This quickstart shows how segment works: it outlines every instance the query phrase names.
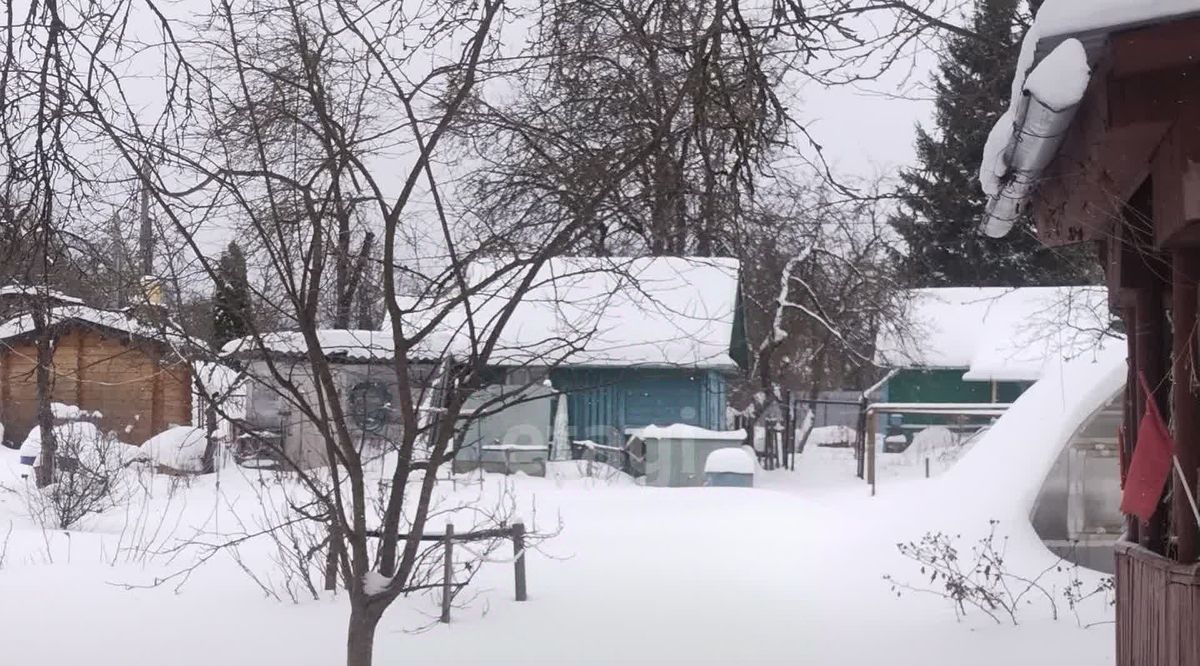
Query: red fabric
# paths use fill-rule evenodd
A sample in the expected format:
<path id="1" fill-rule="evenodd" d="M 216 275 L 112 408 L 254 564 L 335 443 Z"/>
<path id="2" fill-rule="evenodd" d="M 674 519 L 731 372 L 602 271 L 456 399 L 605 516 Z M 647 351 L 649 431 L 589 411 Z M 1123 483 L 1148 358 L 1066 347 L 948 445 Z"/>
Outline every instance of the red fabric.
<path id="1" fill-rule="evenodd" d="M 1146 522 L 1151 518 L 1159 502 L 1172 467 L 1173 443 L 1165 423 L 1147 387 L 1144 378 L 1139 376 L 1146 397 L 1144 414 L 1139 426 L 1136 441 L 1125 484 L 1120 508 L 1123 513 L 1137 516 L 1141 521 Z"/>

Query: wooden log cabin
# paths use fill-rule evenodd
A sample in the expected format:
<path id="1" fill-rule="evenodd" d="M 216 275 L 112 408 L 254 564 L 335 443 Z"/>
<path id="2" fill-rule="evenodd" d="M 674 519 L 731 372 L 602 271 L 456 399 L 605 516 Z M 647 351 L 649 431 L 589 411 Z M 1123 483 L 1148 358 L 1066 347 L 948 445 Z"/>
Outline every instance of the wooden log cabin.
<path id="1" fill-rule="evenodd" d="M 1049 18 L 1040 15 L 1026 39 L 1026 52 L 1010 113 L 993 132 L 994 145 L 980 170 L 986 191 L 993 177 L 985 229 L 991 236 L 1003 236 L 1026 211 L 1032 211 L 1039 237 L 1048 245 L 1093 242 L 1105 271 L 1111 308 L 1123 319 L 1127 334 L 1129 376 L 1123 402 L 1123 461 L 1132 460 L 1145 399 L 1153 399 L 1169 423 L 1179 463 L 1148 523 L 1129 516 L 1116 556 L 1117 666 L 1194 666 L 1200 663 L 1200 572 L 1197 519 L 1186 490 L 1195 493 L 1200 451 L 1200 369 L 1196 361 L 1200 270 L 1200 2 L 1149 2 L 1145 0 L 1099 0 L 1066 10 L 1061 2 Z M 1037 70 L 1054 57 L 1067 62 L 1050 66 L 1046 77 L 1059 88 L 1038 96 Z M 1078 52 L 1083 76 L 1071 81 L 1070 50 Z M 1053 100 L 1079 83 L 1079 98 Z M 1146 378 L 1150 396 L 1139 388 L 1138 374 Z"/>
<path id="2" fill-rule="evenodd" d="M 178 346 L 155 327 L 135 319 L 130 313 L 100 310 L 71 302 L 56 301 L 49 306 L 52 341 L 52 400 L 102 414 L 97 423 L 102 431 L 115 433 L 119 440 L 138 445 L 169 427 L 191 423 L 191 368 L 175 353 Z M 36 334 L 30 314 L 10 311 L 10 318 L 0 322 L 0 421 L 4 429 L 4 445 L 17 447 L 37 423 Z"/>

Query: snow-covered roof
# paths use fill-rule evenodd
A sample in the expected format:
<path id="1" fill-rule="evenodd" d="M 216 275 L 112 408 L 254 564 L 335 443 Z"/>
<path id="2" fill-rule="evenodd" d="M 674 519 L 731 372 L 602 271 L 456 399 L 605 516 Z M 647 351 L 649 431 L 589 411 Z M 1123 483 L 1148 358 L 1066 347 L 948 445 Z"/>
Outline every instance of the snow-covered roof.
<path id="1" fill-rule="evenodd" d="M 323 329 L 316 332 L 318 342 L 326 357 L 360 361 L 385 361 L 394 358 L 393 336 L 388 331 Z M 307 354 L 307 344 L 302 333 L 297 331 L 284 331 L 262 334 L 260 340 L 250 336 L 231 341 L 223 347 L 222 353 L 227 355 L 242 354 L 254 355 L 261 350 L 277 355 L 301 357 Z"/>
<path id="2" fill-rule="evenodd" d="M 666 426 L 651 425 L 637 430 L 636 434 L 641 440 L 656 439 L 705 440 L 741 442 L 746 436 L 746 432 L 741 430 L 721 431 L 711 430 L 687 424 L 677 423 Z"/>
<path id="3" fill-rule="evenodd" d="M 715 450 L 708 455 L 705 464 L 705 472 L 713 474 L 722 473 L 728 473 L 753 475 L 755 471 L 756 461 L 747 451 L 740 447 L 729 447 Z"/>
<path id="4" fill-rule="evenodd" d="M 491 358 L 492 365 L 539 365 L 688 367 L 735 368 L 729 353 L 737 291 L 738 262 L 734 259 L 665 257 L 627 258 L 560 257 L 549 260 L 535 277 L 500 334 Z M 520 269 L 503 272 L 499 262 L 477 261 L 467 269 L 466 281 L 474 295 L 469 300 L 472 321 L 480 339 L 492 331 L 526 274 Z M 390 320 L 385 320 L 381 330 L 318 330 L 318 341 L 326 356 L 362 361 L 392 359 L 394 347 Z M 417 358 L 435 360 L 448 351 L 460 357 L 470 354 L 472 339 L 465 307 L 459 306 L 447 314 L 442 322 L 413 352 Z M 222 350 L 224 354 L 252 354 L 261 348 L 273 354 L 301 356 L 308 348 L 301 332 L 275 332 L 262 335 L 260 342 L 251 336 L 230 342 Z M 411 335 L 444 305 L 436 299 L 403 298 L 404 334 Z"/>
<path id="5" fill-rule="evenodd" d="M 726 258 L 647 257 L 560 257 L 549 260 L 537 273 L 501 333 L 490 361 L 495 365 L 541 364 L 585 366 L 736 367 L 729 354 L 737 292 L 738 261 Z M 491 331 L 498 325 L 500 313 L 511 300 L 528 269 L 517 268 L 504 272 L 500 261 L 476 261 L 467 269 L 466 282 L 476 294 L 468 301 L 476 330 Z M 450 313 L 429 344 L 462 355 L 470 353 L 470 334 L 465 307 Z M 438 304 L 411 305 L 418 321 Z M 420 325 L 405 317 L 406 332 Z M 384 331 L 390 330 L 390 322 L 384 322 Z"/>
<path id="6" fill-rule="evenodd" d="M 186 336 L 176 331 L 165 331 L 159 327 L 146 322 L 136 317 L 128 310 L 110 311 L 83 305 L 72 304 L 55 306 L 49 309 L 48 325 L 55 326 L 75 322 L 86 326 L 105 329 L 136 338 L 169 344 L 178 347 L 188 343 Z M 32 314 L 23 314 L 0 323 L 0 340 L 5 340 L 32 333 L 36 330 Z"/>
<path id="7" fill-rule="evenodd" d="M 0 285 L 0 298 L 7 297 L 14 297 L 48 299 L 62 303 L 83 305 L 83 300 L 67 295 L 59 291 L 38 286 L 32 286 L 20 284 Z"/>
<path id="8" fill-rule="evenodd" d="M 980 183 L 989 200 L 982 228 L 991 237 L 1005 236 L 1020 216 L 1034 190 L 1043 171 L 1059 148 L 1090 79 L 1089 65 L 1095 63 L 1112 33 L 1188 18 L 1200 16 L 1200 0 L 1046 0 L 1024 38 L 1013 81 L 1009 106 L 990 132 L 980 167 Z"/>
<path id="9" fill-rule="evenodd" d="M 552 259 L 537 275 L 533 287 L 521 300 L 502 335 L 498 358 L 522 363 L 539 354 L 555 355 L 577 345 L 581 348 L 564 356 L 565 363 L 576 365 L 735 366 L 729 354 L 737 289 L 738 261 L 731 259 L 660 257 L 631 259 L 570 257 Z M 481 308 L 499 310 L 512 291 L 503 287 L 484 297 Z M 489 267 L 481 264 L 474 272 L 485 273 Z"/>
<path id="10" fill-rule="evenodd" d="M 1098 336 L 1108 330 L 1110 320 L 1105 289 L 1101 287 L 1030 287 L 1026 288 L 941 288 L 916 290 L 910 303 L 906 321 L 882 331 L 877 342 L 877 361 L 883 366 L 964 369 L 963 379 L 969 381 L 1034 381 L 1041 377 L 1048 363 L 1059 362 L 1095 346 Z"/>

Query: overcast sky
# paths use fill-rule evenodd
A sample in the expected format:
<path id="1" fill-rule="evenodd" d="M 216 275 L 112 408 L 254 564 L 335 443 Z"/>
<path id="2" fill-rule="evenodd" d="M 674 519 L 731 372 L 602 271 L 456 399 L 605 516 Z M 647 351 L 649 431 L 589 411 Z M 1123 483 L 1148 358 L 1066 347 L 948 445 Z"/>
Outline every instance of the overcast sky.
<path id="1" fill-rule="evenodd" d="M 840 175 L 870 179 L 877 175 L 892 175 L 897 168 L 909 166 L 914 160 L 915 125 L 931 123 L 932 103 L 925 100 L 889 98 L 847 87 L 830 89 L 814 89 L 807 94 L 805 103 L 798 113 L 818 142 L 822 143 L 826 158 Z"/>

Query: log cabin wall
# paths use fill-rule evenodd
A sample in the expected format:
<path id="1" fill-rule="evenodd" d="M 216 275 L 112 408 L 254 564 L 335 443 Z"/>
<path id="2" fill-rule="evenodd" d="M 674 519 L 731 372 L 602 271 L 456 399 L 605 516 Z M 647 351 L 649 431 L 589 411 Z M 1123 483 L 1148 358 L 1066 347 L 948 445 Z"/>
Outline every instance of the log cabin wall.
<path id="1" fill-rule="evenodd" d="M 79 325 L 60 329 L 54 343 L 52 400 L 103 413 L 98 425 L 102 431 L 115 433 L 120 440 L 132 444 L 140 444 L 171 426 L 189 424 L 191 420 L 191 376 L 186 364 L 163 360 L 166 346 L 149 340 L 139 340 Z M 4 426 L 4 440 L 11 446 L 18 446 L 37 422 L 36 347 L 32 339 L 0 341 L 0 421 Z"/>

